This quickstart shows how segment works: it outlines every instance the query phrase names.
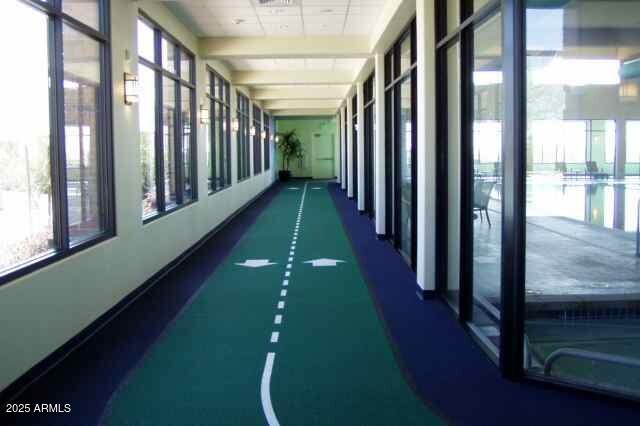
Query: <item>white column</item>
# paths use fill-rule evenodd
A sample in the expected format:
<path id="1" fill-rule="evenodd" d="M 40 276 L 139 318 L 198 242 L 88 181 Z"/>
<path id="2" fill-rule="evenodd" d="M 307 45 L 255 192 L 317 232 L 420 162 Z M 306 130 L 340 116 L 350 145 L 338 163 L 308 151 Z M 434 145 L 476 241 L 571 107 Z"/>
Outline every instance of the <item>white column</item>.
<path id="1" fill-rule="evenodd" d="M 434 0 L 417 0 L 416 5 L 417 55 L 417 213 L 417 281 L 419 286 L 426 291 L 434 291 L 436 281 L 435 277 L 436 257 L 435 232 L 436 228 L 435 216 L 436 206 L 436 117 L 435 46 L 435 35 L 433 29 L 435 25 L 435 9 Z"/>
<path id="2" fill-rule="evenodd" d="M 341 144 L 340 153 L 340 159 L 341 189 L 346 191 L 347 185 L 347 159 L 345 154 L 346 150 L 347 138 L 345 130 L 346 114 L 346 108 L 342 107 L 340 110 L 340 140 Z"/>
<path id="3" fill-rule="evenodd" d="M 384 69 L 384 53 L 377 53 L 375 56 L 375 85 L 374 89 L 375 101 L 375 106 L 376 136 L 374 142 L 375 157 L 374 172 L 374 189 L 376 192 L 375 219 L 376 233 L 383 236 L 386 232 L 386 173 L 385 166 L 386 162 L 385 141 L 385 97 L 384 84 L 385 80 Z"/>
<path id="4" fill-rule="evenodd" d="M 354 197 L 354 180 L 353 161 L 352 157 L 353 151 L 353 123 L 352 102 L 349 96 L 346 101 L 347 105 L 346 106 L 347 138 L 347 160 L 346 164 L 347 172 L 347 195 L 350 199 Z"/>
<path id="5" fill-rule="evenodd" d="M 231 133 L 231 147 L 230 151 L 231 161 L 231 184 L 235 186 L 238 182 L 238 158 L 239 154 L 238 149 L 238 132 L 233 130 L 233 124 L 237 119 L 237 91 L 236 87 L 231 85 L 230 90 L 231 97 L 230 103 L 231 125 L 232 126 Z"/>
<path id="6" fill-rule="evenodd" d="M 254 125 L 254 112 L 253 114 L 254 103 L 249 99 L 249 129 L 250 129 L 248 149 L 249 149 L 249 168 L 250 172 L 249 177 L 253 177 L 256 171 L 254 167 L 254 154 L 253 150 L 254 144 L 254 139 L 251 135 L 251 129 Z"/>
<path id="7" fill-rule="evenodd" d="M 357 187 L 358 191 L 357 198 L 357 207 L 359 211 L 364 211 L 365 207 L 365 194 L 366 190 L 364 182 L 365 182 L 364 145 L 365 124 L 364 113 L 364 101 L 363 82 L 357 82 L 357 113 L 358 117 L 357 146 L 357 164 L 358 170 L 356 171 Z"/>
<path id="8" fill-rule="evenodd" d="M 341 163 L 340 156 L 342 151 L 341 146 L 341 115 L 338 111 L 335 116 L 336 122 L 336 137 L 334 149 L 334 174 L 337 179 L 337 183 L 341 183 L 342 179 L 341 174 Z"/>

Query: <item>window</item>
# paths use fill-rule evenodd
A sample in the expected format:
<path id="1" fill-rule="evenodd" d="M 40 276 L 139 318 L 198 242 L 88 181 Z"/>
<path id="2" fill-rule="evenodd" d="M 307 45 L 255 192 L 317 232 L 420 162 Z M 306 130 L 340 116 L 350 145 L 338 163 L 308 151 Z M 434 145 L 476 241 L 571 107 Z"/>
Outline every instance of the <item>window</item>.
<path id="1" fill-rule="evenodd" d="M 237 91 L 237 120 L 238 124 L 237 141 L 238 180 L 241 181 L 250 177 L 250 153 L 249 149 L 250 133 L 250 103 L 248 98 Z"/>
<path id="2" fill-rule="evenodd" d="M 387 84 L 385 91 L 386 139 L 385 143 L 386 157 L 390 167 L 387 167 L 386 186 L 390 190 L 386 191 L 387 219 L 386 229 L 396 248 L 413 269 L 416 265 L 416 227 L 417 223 L 416 204 L 416 179 L 417 175 L 416 160 L 417 138 L 416 129 L 416 74 L 415 21 L 409 25 L 385 56 L 385 80 Z"/>
<path id="3" fill-rule="evenodd" d="M 0 271 L 0 283 L 8 281 L 114 235 L 112 167 L 110 123 L 109 39 L 104 17 L 105 6 L 101 0 L 80 5 L 70 1 L 48 5 L 38 1 L 7 0 L 0 3 L 0 50 L 8 57 L 21 57 L 19 66 L 0 66 L 0 109 L 3 119 L 0 128 Z M 54 63 L 61 67 L 50 67 Z"/>
<path id="4" fill-rule="evenodd" d="M 358 187 L 358 130 L 359 132 L 358 123 L 358 117 L 357 112 L 358 98 L 356 94 L 351 98 L 352 104 L 352 163 L 352 168 L 353 190 L 353 197 L 357 202 L 359 194 Z"/>
<path id="5" fill-rule="evenodd" d="M 271 120 L 270 116 L 265 113 L 263 116 L 264 120 L 264 130 L 263 151 L 264 167 L 265 171 L 270 170 L 270 142 L 272 133 L 271 128 Z"/>
<path id="6" fill-rule="evenodd" d="M 631 22 L 618 29 L 614 24 L 623 16 L 640 16 L 640 2 L 630 2 L 612 10 L 607 1 L 573 1 L 547 8 L 534 1 L 526 1 L 526 73 L 529 77 L 526 91 L 527 157 L 526 166 L 525 325 L 526 372 L 543 378 L 640 396 L 640 384 L 629 362 L 640 360 L 640 346 L 636 345 L 639 319 L 637 284 L 640 278 L 636 252 L 636 232 L 639 198 L 636 175 L 638 159 L 637 136 L 631 129 L 629 119 L 639 118 L 640 100 L 637 95 L 640 75 L 636 66 L 640 51 L 638 42 L 630 45 L 625 41 L 640 29 L 640 22 Z M 544 169 L 539 162 L 555 162 L 554 148 L 558 150 L 557 167 Z M 592 23 L 596 17 L 602 24 L 597 38 Z"/>
<path id="7" fill-rule="evenodd" d="M 195 123 L 195 93 L 194 56 L 183 46 L 145 16 L 141 16 L 138 21 L 139 87 L 139 100 L 140 146 L 142 182 L 141 195 L 141 213 L 143 221 L 154 219 L 180 206 L 197 200 L 196 184 L 197 180 L 196 167 L 197 159 Z"/>
<path id="8" fill-rule="evenodd" d="M 374 147 L 375 143 L 375 101 L 374 97 L 375 85 L 375 77 L 373 74 L 364 82 L 364 133 L 364 143 L 365 179 L 364 183 L 365 187 L 365 211 L 372 219 L 374 216 L 374 199 L 375 195 L 374 186 L 374 161 L 375 151 Z"/>
<path id="9" fill-rule="evenodd" d="M 210 139 L 209 144 L 207 144 L 208 186 L 209 194 L 218 191 L 231 185 L 231 157 L 230 153 L 231 145 L 231 127 L 230 122 L 231 118 L 230 107 L 230 84 L 216 72 L 209 68 L 209 84 L 207 88 L 207 97 L 209 101 L 210 125 L 207 132 Z"/>
<path id="10" fill-rule="evenodd" d="M 253 108 L 253 120 L 252 129 L 253 135 L 252 139 L 253 151 L 253 174 L 256 175 L 262 173 L 262 162 L 261 158 L 262 154 L 262 144 L 261 146 L 262 138 L 262 126 L 261 121 L 262 113 L 261 109 L 254 105 Z"/>

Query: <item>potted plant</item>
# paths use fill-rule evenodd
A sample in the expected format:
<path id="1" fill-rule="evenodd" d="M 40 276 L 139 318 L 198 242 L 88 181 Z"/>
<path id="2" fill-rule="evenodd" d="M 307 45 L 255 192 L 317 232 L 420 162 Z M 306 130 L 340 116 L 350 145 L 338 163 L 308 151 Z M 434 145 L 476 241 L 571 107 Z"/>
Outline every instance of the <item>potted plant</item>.
<path id="1" fill-rule="evenodd" d="M 281 153 L 282 157 L 282 170 L 279 171 L 279 179 L 282 181 L 287 181 L 292 177 L 289 168 L 291 158 L 302 158 L 302 146 L 295 129 L 290 131 L 282 133 L 278 133 L 276 136 L 277 146 Z"/>

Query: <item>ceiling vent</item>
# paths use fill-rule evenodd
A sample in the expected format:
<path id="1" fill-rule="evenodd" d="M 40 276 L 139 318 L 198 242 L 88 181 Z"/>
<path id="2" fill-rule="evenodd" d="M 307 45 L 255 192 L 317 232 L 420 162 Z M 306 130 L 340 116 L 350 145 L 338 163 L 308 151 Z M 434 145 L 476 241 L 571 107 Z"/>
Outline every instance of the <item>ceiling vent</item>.
<path id="1" fill-rule="evenodd" d="M 296 0 L 256 0 L 256 2 L 258 6 L 269 7 L 280 7 L 295 6 L 296 4 Z"/>

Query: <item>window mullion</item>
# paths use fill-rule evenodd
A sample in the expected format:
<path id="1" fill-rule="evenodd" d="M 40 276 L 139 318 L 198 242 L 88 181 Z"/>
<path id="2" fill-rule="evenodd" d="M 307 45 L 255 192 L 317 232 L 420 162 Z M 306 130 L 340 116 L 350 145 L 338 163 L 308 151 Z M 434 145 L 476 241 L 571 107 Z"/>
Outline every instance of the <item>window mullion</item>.
<path id="1" fill-rule="evenodd" d="M 165 193 L 164 153 L 163 134 L 163 116 L 162 112 L 163 104 L 162 81 L 163 75 L 161 70 L 154 70 L 155 78 L 155 93 L 156 103 L 155 107 L 156 121 L 155 146 L 156 152 L 156 178 L 157 206 L 158 212 L 166 212 Z M 161 66 L 161 36 L 159 30 L 154 29 L 154 43 L 155 63 Z"/>
<path id="2" fill-rule="evenodd" d="M 64 251 L 69 250 L 68 219 L 67 185 L 65 143 L 64 86 L 62 20 L 51 17 L 52 36 L 49 53 L 51 64 L 52 112 L 52 121 L 51 125 L 52 145 L 51 149 L 52 155 L 52 187 L 53 201 L 54 229 L 58 249 Z"/>

